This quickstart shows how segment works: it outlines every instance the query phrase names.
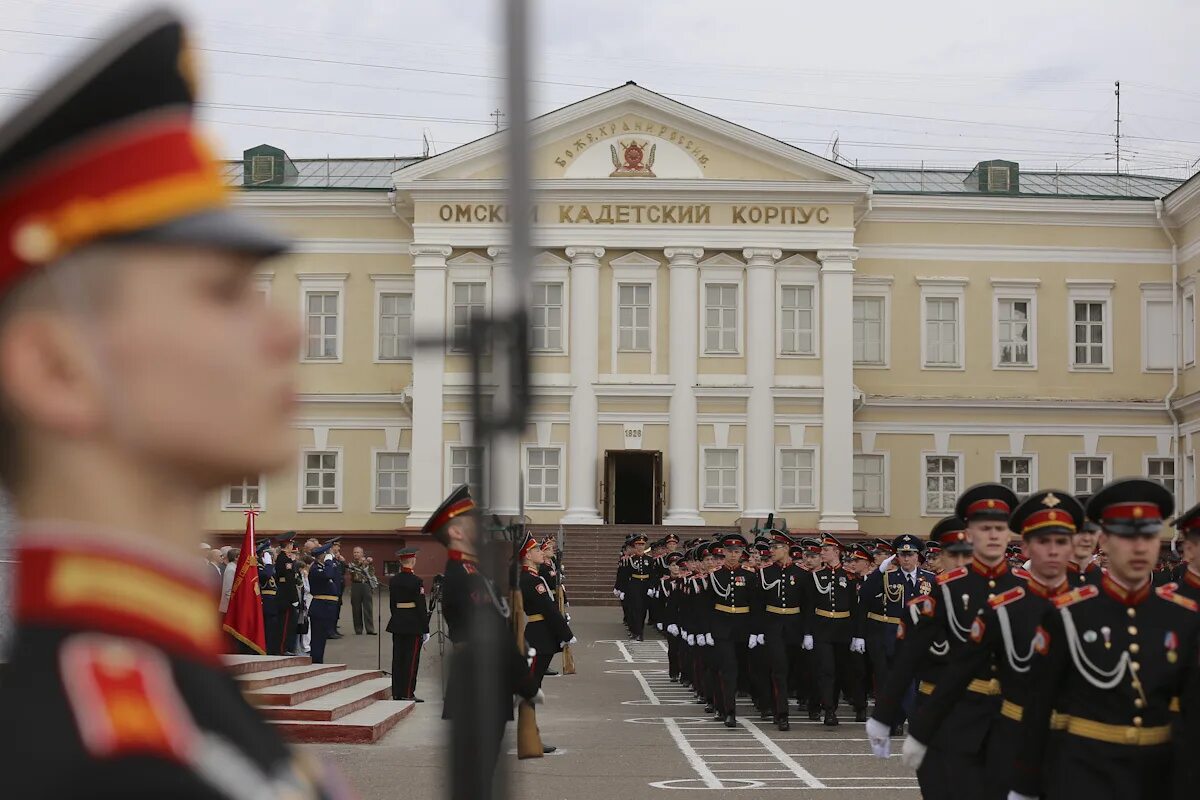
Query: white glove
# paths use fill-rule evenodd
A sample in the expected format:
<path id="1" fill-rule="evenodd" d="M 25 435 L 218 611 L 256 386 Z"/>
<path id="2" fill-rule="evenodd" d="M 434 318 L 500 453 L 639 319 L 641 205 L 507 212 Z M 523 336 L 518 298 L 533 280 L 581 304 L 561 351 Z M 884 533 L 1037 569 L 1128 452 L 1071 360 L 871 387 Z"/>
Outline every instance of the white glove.
<path id="1" fill-rule="evenodd" d="M 802 649 L 811 651 L 814 647 L 814 643 L 812 635 L 805 635 L 802 644 Z"/>
<path id="2" fill-rule="evenodd" d="M 623 592 L 619 592 L 619 599 L 623 601 L 626 597 L 626 594 Z"/>
<path id="3" fill-rule="evenodd" d="M 705 634 L 707 643 L 710 646 L 715 646 L 715 642 L 711 633 Z"/>
<path id="4" fill-rule="evenodd" d="M 890 754 L 890 728 L 872 717 L 867 720 L 865 728 L 872 751 L 875 756 L 881 758 L 888 758 Z"/>
<path id="5" fill-rule="evenodd" d="M 1038 800 L 1037 796 L 1031 796 L 1023 794 L 1010 790 L 1007 796 L 1007 800 Z"/>
<path id="6" fill-rule="evenodd" d="M 621 592 L 617 589 L 614 588 L 613 593 L 614 597 L 619 597 L 621 596 Z"/>
<path id="7" fill-rule="evenodd" d="M 882 573 L 887 571 L 890 566 L 893 562 L 896 556 L 894 554 L 884 559 L 878 567 L 878 571 Z"/>
<path id="8" fill-rule="evenodd" d="M 430 634 L 426 633 L 422 635 L 422 644 L 423 644 L 428 641 L 429 637 L 430 639 Z"/>
<path id="9" fill-rule="evenodd" d="M 902 755 L 901 759 L 905 765 L 914 770 L 919 768 L 925 756 L 928 747 L 909 735 L 905 739 L 902 750 Z"/>
<path id="10" fill-rule="evenodd" d="M 561 643 L 562 647 L 565 647 L 577 643 L 577 637 L 573 636 L 570 640 L 565 642 Z"/>
<path id="11" fill-rule="evenodd" d="M 861 638 L 852 638 L 850 642 L 849 648 L 853 653 L 865 654 L 865 640 Z"/>
<path id="12" fill-rule="evenodd" d="M 262 563 L 265 565 L 271 565 L 273 562 L 273 560 L 269 549 L 263 551 L 262 558 Z"/>
<path id="13" fill-rule="evenodd" d="M 539 689 L 533 697 L 529 699 L 530 704 L 536 706 L 544 703 L 545 699 L 545 695 L 542 689 Z"/>
<path id="14" fill-rule="evenodd" d="M 757 635 L 757 640 L 759 645 L 765 645 L 765 635 L 761 633 Z"/>
<path id="15" fill-rule="evenodd" d="M 664 626 L 661 622 L 656 624 L 656 628 L 660 631 L 664 630 Z"/>
<path id="16" fill-rule="evenodd" d="M 671 624 L 667 626 L 667 631 L 670 635 L 678 636 L 680 632 L 678 628 L 675 624 Z"/>
<path id="17" fill-rule="evenodd" d="M 756 647 L 758 643 L 758 637 L 754 634 L 750 634 L 748 641 L 748 646 L 751 650 Z"/>
<path id="18" fill-rule="evenodd" d="M 334 556 L 330 553 L 326 553 L 323 560 L 325 562 L 331 562 L 334 560 Z"/>
<path id="19" fill-rule="evenodd" d="M 685 639 L 690 646 L 695 646 L 696 642 L 694 636 L 690 634 L 685 634 L 683 638 Z"/>
<path id="20" fill-rule="evenodd" d="M 571 617 L 569 613 L 564 615 L 564 617 L 565 621 L 569 624 L 571 621 Z"/>

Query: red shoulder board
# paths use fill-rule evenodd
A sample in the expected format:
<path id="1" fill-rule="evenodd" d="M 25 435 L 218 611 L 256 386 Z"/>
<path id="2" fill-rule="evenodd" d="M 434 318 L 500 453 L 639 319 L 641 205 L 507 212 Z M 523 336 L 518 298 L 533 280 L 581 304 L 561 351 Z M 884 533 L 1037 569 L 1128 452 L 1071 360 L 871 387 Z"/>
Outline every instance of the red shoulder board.
<path id="1" fill-rule="evenodd" d="M 990 598 L 988 602 L 992 608 L 998 608 L 1020 599 L 1026 594 L 1024 588 L 1017 586 L 1003 593 Z"/>
<path id="2" fill-rule="evenodd" d="M 969 573 L 969 568 L 966 566 L 962 566 L 948 572 L 945 572 L 937 576 L 937 581 L 939 585 L 945 584 L 961 578 Z"/>
<path id="3" fill-rule="evenodd" d="M 78 634 L 66 640 L 60 650 L 60 666 L 64 688 L 85 748 L 94 758 L 149 757 L 185 763 L 190 760 L 198 731 L 175 684 L 169 663 L 160 651 L 136 641 L 98 634 Z"/>
<path id="4" fill-rule="evenodd" d="M 1181 595 L 1177 594 L 1178 584 L 1171 583 L 1156 588 L 1156 594 L 1161 598 L 1174 603 L 1194 612 L 1200 610 L 1200 605 L 1195 601 Z"/>
<path id="5" fill-rule="evenodd" d="M 469 574 L 476 574 L 478 571 L 473 563 L 465 560 L 461 562 L 463 566 L 465 572 Z"/>
<path id="6" fill-rule="evenodd" d="M 1015 576 L 1023 580 L 1029 581 L 1031 577 L 1030 573 L 1026 570 L 1020 567 L 1016 567 L 1011 569 L 1011 573 Z"/>
<path id="7" fill-rule="evenodd" d="M 1052 599 L 1056 608 L 1062 608 L 1067 607 L 1081 601 L 1095 597 L 1100 593 L 1099 587 L 1095 585 L 1089 584 L 1059 595 Z"/>

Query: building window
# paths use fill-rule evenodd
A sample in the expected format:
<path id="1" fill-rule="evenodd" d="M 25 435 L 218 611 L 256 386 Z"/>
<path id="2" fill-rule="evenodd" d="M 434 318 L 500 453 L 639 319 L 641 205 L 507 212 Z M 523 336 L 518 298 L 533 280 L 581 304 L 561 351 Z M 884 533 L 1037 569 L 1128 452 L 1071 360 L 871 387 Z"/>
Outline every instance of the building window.
<path id="1" fill-rule="evenodd" d="M 863 297 L 853 297 L 852 309 L 853 347 L 853 361 L 857 364 L 880 365 L 885 363 L 884 343 L 885 309 L 885 299 L 881 297 Z"/>
<path id="2" fill-rule="evenodd" d="M 959 491 L 959 481 L 958 472 L 959 460 L 957 456 L 936 455 L 924 457 L 925 475 L 925 513 L 930 514 L 948 514 L 954 511 Z"/>
<path id="3" fill-rule="evenodd" d="M 705 477 L 705 505 L 709 507 L 737 507 L 738 450 L 732 449 L 707 449 L 705 453 L 704 465 Z"/>
<path id="4" fill-rule="evenodd" d="M 650 299 L 651 289 L 650 284 L 640 283 L 623 283 L 618 285 L 619 303 L 618 333 L 619 337 L 618 349 L 621 351 L 646 352 L 650 351 Z"/>
<path id="5" fill-rule="evenodd" d="M 380 314 L 379 323 L 379 360 L 403 360 L 412 358 L 412 295 L 408 293 L 381 293 L 379 303 Z"/>
<path id="6" fill-rule="evenodd" d="M 535 447 L 527 449 L 526 491 L 527 503 L 532 506 L 559 506 L 561 502 L 561 464 L 562 450 L 556 447 L 548 448 Z"/>
<path id="7" fill-rule="evenodd" d="M 534 283 L 533 288 L 533 300 L 531 308 L 531 347 L 534 351 L 551 352 L 561 352 L 563 348 L 563 283 Z"/>
<path id="8" fill-rule="evenodd" d="M 482 318 L 486 312 L 486 284 L 481 282 L 473 283 L 453 283 L 452 325 L 451 348 L 457 351 L 468 350 L 471 325 L 478 318 Z"/>
<path id="9" fill-rule="evenodd" d="M 734 284 L 705 284 L 705 353 L 733 354 L 738 352 L 738 286 Z"/>
<path id="10" fill-rule="evenodd" d="M 814 328 L 813 289 L 809 286 L 782 286 L 780 290 L 781 302 L 781 330 L 782 352 L 786 354 L 795 354 L 810 355 L 814 353 Z"/>
<path id="11" fill-rule="evenodd" d="M 304 473 L 303 506 L 307 508 L 336 508 L 338 504 L 338 453 L 334 451 L 307 451 L 304 457 Z"/>
<path id="12" fill-rule="evenodd" d="M 408 453 L 390 452 L 376 453 L 375 473 L 376 477 L 376 509 L 401 509 L 409 507 L 409 493 L 410 457 Z"/>
<path id="13" fill-rule="evenodd" d="M 1175 460 L 1171 458 L 1154 457 L 1147 460 L 1146 474 L 1149 479 L 1157 482 L 1173 493 L 1176 492 Z"/>
<path id="14" fill-rule="evenodd" d="M 810 449 L 785 449 L 780 452 L 780 481 L 779 494 L 783 507 L 811 507 L 815 505 L 814 491 L 815 475 L 815 452 Z"/>
<path id="15" fill-rule="evenodd" d="M 959 303 L 957 298 L 927 298 L 925 302 L 926 317 L 925 322 L 926 339 L 925 344 L 925 365 L 943 367 L 960 365 L 959 348 Z"/>
<path id="16" fill-rule="evenodd" d="M 450 479 L 452 487 L 467 483 L 476 498 L 482 498 L 483 480 L 483 448 L 477 447 L 460 446 L 450 448 Z"/>
<path id="17" fill-rule="evenodd" d="M 1032 363 L 1031 354 L 1031 329 L 1032 323 L 1030 303 L 1028 299 L 1000 298 L 998 302 L 998 364 L 1002 366 L 1028 366 Z"/>
<path id="18" fill-rule="evenodd" d="M 1074 301 L 1073 306 L 1073 366 L 1082 367 L 1104 366 L 1107 362 L 1106 353 L 1107 348 L 1105 330 L 1106 301 Z"/>
<path id="19" fill-rule="evenodd" d="M 1079 495 L 1096 493 L 1107 481 L 1107 459 L 1102 457 L 1073 457 L 1073 474 L 1074 494 Z"/>
<path id="20" fill-rule="evenodd" d="M 1004 456 L 1000 458 L 999 473 L 999 482 L 1008 487 L 1021 498 L 1028 496 L 1034 489 L 1033 480 L 1033 459 L 1029 456 Z"/>
<path id="21" fill-rule="evenodd" d="M 339 292 L 306 292 L 306 358 L 310 360 L 337 359 L 340 353 L 339 336 Z"/>
<path id="22" fill-rule="evenodd" d="M 1142 314 L 1143 364 L 1145 370 L 1170 370 L 1175 366 L 1177 357 L 1175 336 L 1173 300 L 1173 287 L 1167 284 L 1157 285 L 1142 284 Z"/>
<path id="23" fill-rule="evenodd" d="M 862 513 L 884 513 L 885 509 L 884 495 L 885 479 L 885 460 L 882 454 L 855 454 L 853 458 L 852 490 L 854 511 Z"/>
<path id="24" fill-rule="evenodd" d="M 253 508 L 261 509 L 262 505 L 261 498 L 261 488 L 262 484 L 260 476 L 250 476 L 243 479 L 238 483 L 226 487 L 223 506 L 228 509 Z"/>
<path id="25" fill-rule="evenodd" d="M 1182 351 L 1184 365 L 1189 366 L 1195 364 L 1196 338 L 1196 325 L 1195 302 L 1194 294 L 1188 294 L 1183 297 L 1182 332 Z"/>

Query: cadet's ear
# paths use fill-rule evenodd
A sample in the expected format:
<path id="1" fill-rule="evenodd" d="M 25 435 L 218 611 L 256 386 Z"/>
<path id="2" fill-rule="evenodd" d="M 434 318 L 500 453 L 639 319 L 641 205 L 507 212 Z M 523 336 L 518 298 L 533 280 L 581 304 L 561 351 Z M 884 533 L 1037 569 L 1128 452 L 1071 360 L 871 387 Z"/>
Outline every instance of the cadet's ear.
<path id="1" fill-rule="evenodd" d="M 83 341 L 82 332 L 62 314 L 48 309 L 14 313 L 0 332 L 0 385 L 9 405 L 23 423 L 66 437 L 81 437 L 98 430 L 103 424 L 104 398 L 97 366 L 91 355 L 95 344 Z"/>

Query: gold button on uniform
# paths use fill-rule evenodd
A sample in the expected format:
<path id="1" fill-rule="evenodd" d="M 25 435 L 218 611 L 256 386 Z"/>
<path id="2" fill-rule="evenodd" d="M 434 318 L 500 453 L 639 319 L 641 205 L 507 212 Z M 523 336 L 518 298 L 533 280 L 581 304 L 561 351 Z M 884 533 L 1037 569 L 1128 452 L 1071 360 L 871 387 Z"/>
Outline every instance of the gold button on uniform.
<path id="1" fill-rule="evenodd" d="M 1135 707 L 1139 709 L 1143 708 L 1145 704 L 1141 698 L 1135 698 L 1134 703 Z"/>
<path id="2" fill-rule="evenodd" d="M 1129 647 L 1129 652 L 1136 655 L 1140 649 L 1139 645 L 1136 643 L 1131 643 Z"/>
<path id="3" fill-rule="evenodd" d="M 989 580 L 988 583 L 988 587 L 991 588 L 995 588 L 996 584 L 994 580 Z"/>
<path id="4" fill-rule="evenodd" d="M 1135 636 L 1138 634 L 1138 630 L 1136 626 L 1130 625 L 1127 630 L 1130 636 Z"/>
<path id="5" fill-rule="evenodd" d="M 1137 662 L 1135 661 L 1130 663 L 1130 668 L 1135 672 L 1139 670 L 1141 665 Z"/>
<path id="6" fill-rule="evenodd" d="M 1143 723 L 1143 719 L 1140 717 L 1133 717 L 1132 724 L 1136 727 L 1142 727 Z"/>
<path id="7" fill-rule="evenodd" d="M 1131 618 L 1135 617 L 1136 615 L 1136 610 L 1131 607 L 1127 609 L 1127 615 Z"/>

